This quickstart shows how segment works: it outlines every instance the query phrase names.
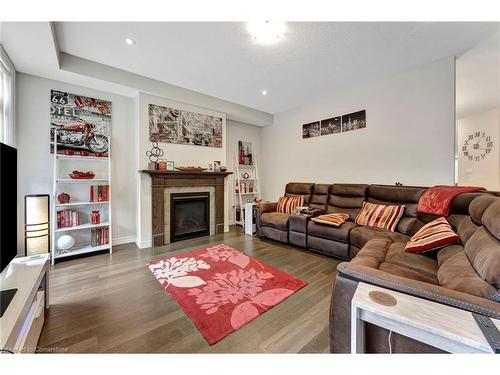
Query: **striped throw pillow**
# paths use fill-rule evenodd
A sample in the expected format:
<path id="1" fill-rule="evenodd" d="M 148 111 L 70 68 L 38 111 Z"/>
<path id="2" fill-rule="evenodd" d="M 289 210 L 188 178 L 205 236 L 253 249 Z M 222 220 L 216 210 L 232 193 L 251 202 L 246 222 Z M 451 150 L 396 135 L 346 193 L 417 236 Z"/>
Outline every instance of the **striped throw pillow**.
<path id="1" fill-rule="evenodd" d="M 315 217 L 314 216 L 311 220 L 318 223 L 330 225 L 335 226 L 339 226 L 345 222 L 350 216 L 349 214 L 341 213 L 333 213 L 331 214 L 326 214 Z"/>
<path id="2" fill-rule="evenodd" d="M 356 217 L 355 222 L 356 224 L 363 225 L 385 229 L 394 232 L 398 223 L 404 212 L 406 206 L 386 205 L 376 204 L 368 202 L 363 202 L 362 209 Z"/>
<path id="3" fill-rule="evenodd" d="M 405 251 L 415 253 L 428 251 L 437 249 L 456 242 L 461 238 L 452 229 L 446 218 L 441 217 L 425 225 L 413 236 L 411 238 L 405 247 Z"/>
<path id="4" fill-rule="evenodd" d="M 294 196 L 290 196 L 280 197 L 278 203 L 277 207 L 276 212 L 284 213 L 293 214 L 295 210 L 295 208 L 303 206 L 304 200 L 303 196 L 301 195 L 298 195 Z"/>

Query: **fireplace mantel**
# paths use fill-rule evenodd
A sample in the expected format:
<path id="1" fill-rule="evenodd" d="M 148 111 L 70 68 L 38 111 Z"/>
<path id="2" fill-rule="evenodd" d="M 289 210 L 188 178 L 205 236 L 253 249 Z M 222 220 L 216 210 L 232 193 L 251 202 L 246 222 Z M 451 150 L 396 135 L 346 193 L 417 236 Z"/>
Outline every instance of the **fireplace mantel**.
<path id="1" fill-rule="evenodd" d="M 164 189 L 171 187 L 180 187 L 213 186 L 215 189 L 215 233 L 224 233 L 224 179 L 233 172 L 211 172 L 189 171 L 170 171 L 148 170 L 139 170 L 140 173 L 148 174 L 151 178 L 152 196 L 152 232 L 153 246 L 161 246 L 169 242 L 165 241 L 164 226 L 164 212 L 165 208 L 164 195 Z"/>

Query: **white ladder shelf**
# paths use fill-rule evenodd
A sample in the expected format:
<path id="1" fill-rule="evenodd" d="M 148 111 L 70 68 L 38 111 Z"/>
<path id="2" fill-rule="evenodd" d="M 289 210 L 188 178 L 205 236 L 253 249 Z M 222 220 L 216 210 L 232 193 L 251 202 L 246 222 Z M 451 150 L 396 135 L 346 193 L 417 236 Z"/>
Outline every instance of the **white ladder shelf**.
<path id="1" fill-rule="evenodd" d="M 255 201 L 255 199 L 260 199 L 260 181 L 259 179 L 257 161 L 254 153 L 252 156 L 252 165 L 239 164 L 239 159 L 237 154 L 235 154 L 233 165 L 235 166 L 236 172 L 234 175 L 234 192 L 235 196 L 234 217 L 235 224 L 242 226 L 244 226 L 245 216 L 244 208 L 246 203 L 250 203 Z M 245 173 L 249 174 L 245 179 Z M 238 218 L 238 210 L 239 212 L 239 221 Z"/>

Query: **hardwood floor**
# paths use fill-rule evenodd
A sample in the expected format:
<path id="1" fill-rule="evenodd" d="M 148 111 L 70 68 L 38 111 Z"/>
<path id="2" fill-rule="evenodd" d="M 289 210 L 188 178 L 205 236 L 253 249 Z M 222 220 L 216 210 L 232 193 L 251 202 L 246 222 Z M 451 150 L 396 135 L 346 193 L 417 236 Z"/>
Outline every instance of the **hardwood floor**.
<path id="1" fill-rule="evenodd" d="M 329 352 L 328 333 L 328 313 L 331 294 L 331 286 L 338 260 L 275 242 L 244 235 L 240 229 L 233 229 L 228 233 L 180 242 L 154 249 L 139 249 L 133 244 L 115 246 L 112 255 L 102 254 L 60 262 L 50 270 L 50 309 L 46 312 L 45 323 L 39 343 L 40 348 L 60 348 L 62 352 L 79 353 L 124 352 L 139 353 L 317 353 Z M 309 282 L 307 286 L 267 312 L 214 345 L 209 346 L 190 320 L 158 282 L 146 266 L 148 261 L 218 243 L 224 243 Z"/>

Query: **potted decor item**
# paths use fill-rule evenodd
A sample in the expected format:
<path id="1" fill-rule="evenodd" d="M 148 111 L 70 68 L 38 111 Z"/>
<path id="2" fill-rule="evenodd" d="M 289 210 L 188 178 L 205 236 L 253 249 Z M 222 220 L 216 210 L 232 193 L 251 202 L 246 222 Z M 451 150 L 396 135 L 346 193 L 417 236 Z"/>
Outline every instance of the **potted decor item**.
<path id="1" fill-rule="evenodd" d="M 100 211 L 98 210 L 93 210 L 91 214 L 91 224 L 100 224 L 100 216 L 101 218 Z"/>

